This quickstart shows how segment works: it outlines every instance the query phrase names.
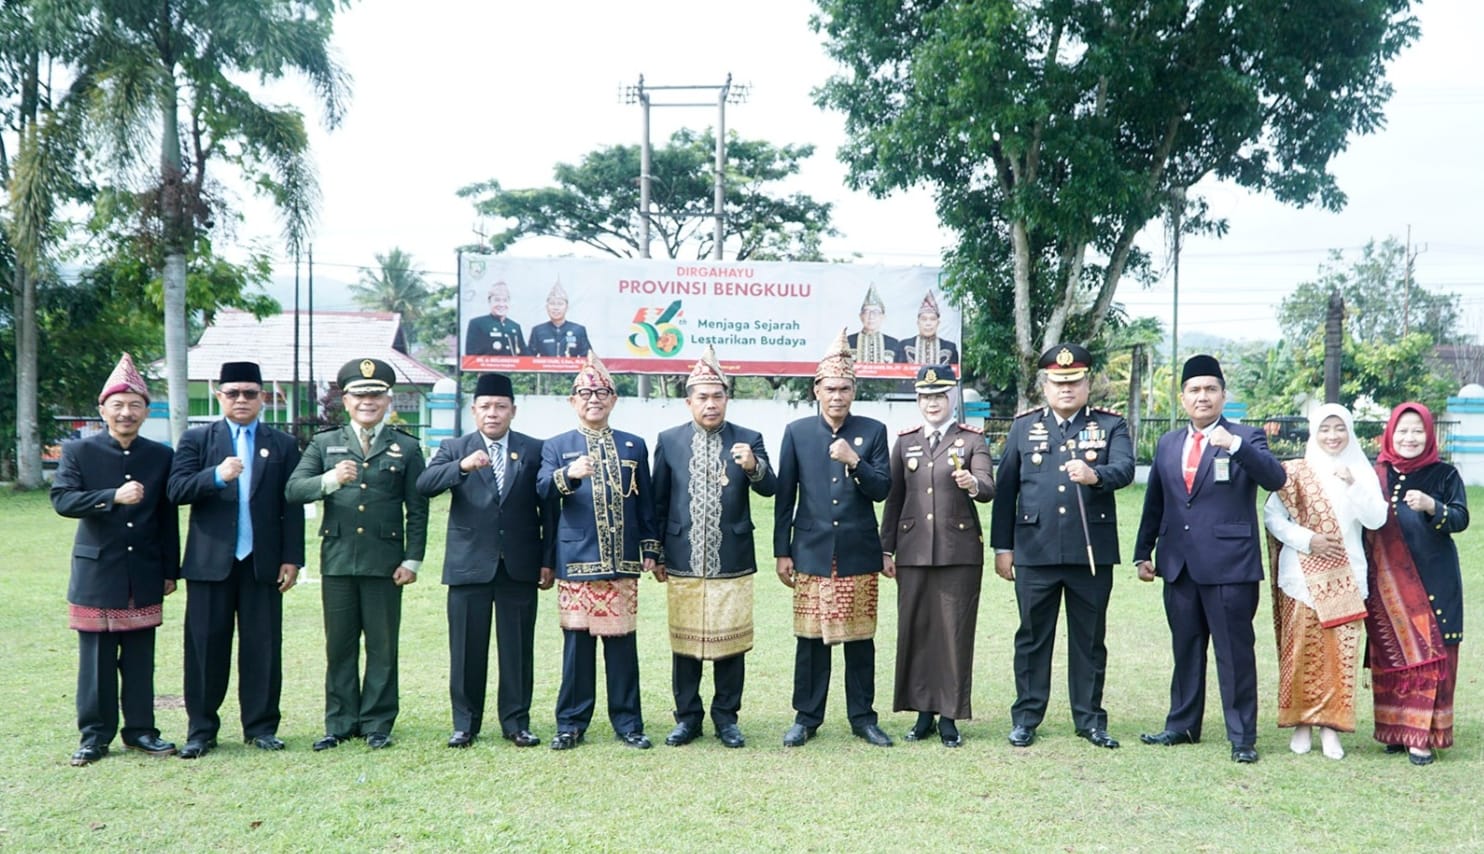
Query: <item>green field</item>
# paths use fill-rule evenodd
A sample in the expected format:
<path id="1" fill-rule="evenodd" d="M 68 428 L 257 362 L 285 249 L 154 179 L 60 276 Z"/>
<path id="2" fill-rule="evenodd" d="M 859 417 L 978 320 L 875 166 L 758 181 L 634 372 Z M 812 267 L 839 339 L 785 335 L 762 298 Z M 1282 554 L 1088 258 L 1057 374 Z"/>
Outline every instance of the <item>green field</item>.
<path id="1" fill-rule="evenodd" d="M 586 745 L 565 754 L 485 739 L 468 751 L 448 750 L 447 655 L 444 589 L 438 584 L 447 498 L 435 500 L 432 541 L 423 578 L 406 592 L 401 652 L 402 708 L 392 749 L 371 753 L 358 741 L 318 755 L 309 746 L 321 734 L 323 653 L 317 585 L 303 584 L 288 596 L 285 620 L 284 752 L 264 754 L 240 743 L 234 695 L 223 709 L 222 747 L 194 763 L 115 752 L 99 764 L 77 770 L 66 762 L 77 741 L 74 719 L 75 634 L 66 629 L 64 605 L 73 522 L 54 516 L 44 495 L 0 494 L 5 563 L 0 601 L 0 641 L 6 654 L 0 704 L 0 848 L 14 850 L 659 850 L 1320 850 L 1484 848 L 1474 774 L 1484 774 L 1484 693 L 1476 657 L 1466 644 L 1457 698 L 1456 746 L 1429 768 L 1416 768 L 1370 741 L 1369 697 L 1360 699 L 1360 734 L 1345 736 L 1346 759 L 1291 755 L 1273 721 L 1276 672 L 1267 591 L 1258 618 L 1262 762 L 1240 767 L 1228 759 L 1213 663 L 1203 744 L 1173 748 L 1141 746 L 1136 735 L 1163 727 L 1171 659 L 1157 584 L 1141 585 L 1128 565 L 1118 567 L 1109 621 L 1110 660 L 1105 701 L 1121 751 L 1097 750 L 1074 736 L 1065 700 L 1064 653 L 1059 647 L 1051 706 L 1036 745 L 1020 751 L 1006 744 L 1015 612 L 1012 586 L 987 571 L 979 623 L 973 721 L 962 725 L 966 746 L 951 752 L 934 742 L 875 749 L 852 737 L 845 719 L 839 653 L 828 718 L 814 742 L 786 751 L 780 739 L 789 722 L 793 646 L 789 594 L 766 564 L 757 586 L 757 646 L 750 656 L 741 725 L 750 743 L 745 750 L 726 750 L 710 735 L 682 749 L 659 744 L 672 724 L 663 588 L 643 580 L 639 639 L 647 729 L 657 747 L 641 753 L 612 740 L 601 700 Z M 184 741 L 186 716 L 180 705 L 182 592 L 168 599 L 157 664 L 158 722 L 166 738 Z M 562 646 L 552 593 L 541 602 L 533 730 L 549 739 Z M 899 739 L 915 715 L 890 713 L 895 639 L 895 588 L 883 580 L 876 700 L 884 729 Z M 1460 536 L 1469 611 L 1484 608 L 1484 524 Z M 1123 557 L 1129 558 L 1143 490 L 1135 486 L 1120 493 Z M 769 552 L 772 507 L 757 505 L 759 551 Z M 1484 508 L 1484 490 L 1475 489 L 1470 501 Z"/>

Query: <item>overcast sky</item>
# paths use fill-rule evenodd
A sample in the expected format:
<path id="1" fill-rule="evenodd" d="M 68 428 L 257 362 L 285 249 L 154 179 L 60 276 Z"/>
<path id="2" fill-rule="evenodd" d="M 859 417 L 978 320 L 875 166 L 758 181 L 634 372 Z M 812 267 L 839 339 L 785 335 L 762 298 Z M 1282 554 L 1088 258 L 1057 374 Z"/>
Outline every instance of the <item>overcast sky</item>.
<path id="1" fill-rule="evenodd" d="M 436 279 L 453 281 L 456 246 L 474 241 L 477 221 L 470 203 L 454 194 L 464 184 L 493 178 L 509 189 L 549 184 L 555 162 L 574 162 L 598 146 L 639 142 L 640 110 L 621 101 L 620 90 L 643 74 L 648 85 L 721 83 L 729 73 L 752 88 L 748 103 L 728 107 L 727 127 L 746 137 L 818 146 L 795 187 L 834 204 L 835 223 L 844 235 L 826 244 L 827 254 L 875 263 L 937 265 L 949 236 L 938 229 L 930 195 L 923 190 L 879 200 L 846 189 L 836 151 L 843 136 L 843 119 L 815 108 L 809 93 L 835 70 L 807 22 L 815 7 L 807 0 L 590 2 L 494 3 L 483 0 L 364 0 L 336 19 L 335 47 L 355 86 L 345 122 L 331 134 L 316 125 L 313 143 L 324 198 L 315 243 L 318 308 L 345 308 L 333 281 L 354 280 L 375 254 L 399 245 Z M 1484 4 L 1473 0 L 1432 0 L 1416 8 L 1423 37 L 1394 63 L 1389 76 L 1395 88 L 1384 131 L 1354 140 L 1332 167 L 1350 201 L 1342 213 L 1293 209 L 1227 186 L 1204 187 L 1214 214 L 1230 220 L 1227 238 L 1188 240 L 1182 253 L 1180 328 L 1239 338 L 1277 338 L 1272 308 L 1298 283 L 1311 279 L 1331 248 L 1356 253 L 1370 238 L 1403 237 L 1409 225 L 1418 248 L 1417 279 L 1424 287 L 1459 292 L 1474 334 L 1484 333 L 1484 173 L 1477 154 L 1484 140 L 1484 78 L 1477 60 L 1484 31 Z M 1126 283 L 1118 296 L 1134 316 L 1171 317 L 1169 273 L 1148 291 Z M 654 109 L 651 136 L 659 143 L 677 128 L 714 126 L 716 110 Z M 279 230 L 270 209 L 251 204 L 244 234 L 275 238 Z M 510 250 L 521 255 L 584 254 L 557 241 L 529 241 Z M 1158 228 L 1145 233 L 1143 243 L 1163 263 L 1167 257 Z M 301 87 L 278 87 L 275 97 L 307 101 Z"/>

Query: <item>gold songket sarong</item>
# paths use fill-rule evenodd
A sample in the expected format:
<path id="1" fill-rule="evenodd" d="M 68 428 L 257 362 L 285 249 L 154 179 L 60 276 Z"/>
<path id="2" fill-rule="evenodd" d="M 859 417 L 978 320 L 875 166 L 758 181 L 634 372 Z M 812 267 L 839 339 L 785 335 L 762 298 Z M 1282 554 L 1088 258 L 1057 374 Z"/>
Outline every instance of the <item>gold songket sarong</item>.
<path id="1" fill-rule="evenodd" d="M 702 660 L 716 660 L 747 652 L 753 647 L 753 575 L 734 578 L 705 578 L 670 576 L 667 582 L 670 635 L 672 650 L 675 654 Z"/>

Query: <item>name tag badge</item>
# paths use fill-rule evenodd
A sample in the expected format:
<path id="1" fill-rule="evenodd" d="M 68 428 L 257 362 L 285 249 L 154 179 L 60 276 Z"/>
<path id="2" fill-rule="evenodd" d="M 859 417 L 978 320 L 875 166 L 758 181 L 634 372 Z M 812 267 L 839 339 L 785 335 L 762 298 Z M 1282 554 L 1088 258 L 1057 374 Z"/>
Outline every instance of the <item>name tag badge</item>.
<path id="1" fill-rule="evenodd" d="M 561 453 L 561 458 L 564 460 L 574 460 L 582 455 L 580 452 L 574 451 L 570 451 Z"/>
<path id="2" fill-rule="evenodd" d="M 1221 456 L 1213 459 L 1213 470 L 1215 482 L 1222 483 L 1230 482 L 1230 457 Z"/>
<path id="3" fill-rule="evenodd" d="M 347 446 L 329 446 L 325 449 L 327 454 L 346 454 L 350 452 Z"/>

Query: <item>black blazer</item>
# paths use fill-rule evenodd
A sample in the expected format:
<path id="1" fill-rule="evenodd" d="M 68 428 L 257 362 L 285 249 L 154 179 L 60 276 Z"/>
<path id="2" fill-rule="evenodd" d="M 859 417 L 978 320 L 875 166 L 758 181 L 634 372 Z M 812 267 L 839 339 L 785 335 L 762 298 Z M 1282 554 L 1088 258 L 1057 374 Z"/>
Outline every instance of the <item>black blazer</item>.
<path id="1" fill-rule="evenodd" d="M 778 467 L 778 486 L 775 507 L 774 555 L 793 557 L 796 572 L 828 577 L 833 559 L 840 577 L 880 572 L 883 564 L 883 554 L 873 502 L 886 500 L 890 489 L 889 450 L 885 426 L 877 420 L 849 414 L 839 431 L 833 432 L 822 416 L 817 415 L 792 422 L 785 429 Z M 847 475 L 844 465 L 829 458 L 828 449 L 836 438 L 846 439 L 861 458 L 852 474 Z"/>
<path id="2" fill-rule="evenodd" d="M 470 453 L 488 448 L 484 436 L 478 431 L 443 441 L 432 460 L 416 481 L 418 491 L 429 497 L 452 491 L 442 581 L 448 585 L 486 583 L 493 580 L 501 558 L 512 580 L 537 583 L 541 567 L 554 568 L 557 501 L 539 499 L 535 482 L 541 461 L 542 441 L 511 430 L 506 437 L 507 459 L 502 494 L 496 496 L 492 469 L 486 468 L 470 473 L 461 472 L 459 462 Z"/>
<path id="3" fill-rule="evenodd" d="M 95 608 L 121 609 L 162 603 L 164 580 L 179 578 L 179 536 L 177 508 L 169 501 L 166 487 L 173 452 L 165 445 L 138 436 L 126 450 L 107 431 L 65 444 L 49 495 L 55 510 L 62 516 L 80 519 L 73 544 L 68 603 Z M 130 479 L 144 485 L 144 499 L 135 505 L 115 505 L 114 491 Z"/>
<path id="4" fill-rule="evenodd" d="M 181 572 L 186 580 L 221 581 L 229 577 L 235 558 L 239 501 L 236 481 L 217 488 L 214 469 L 223 459 L 236 453 L 231 426 L 226 419 L 191 429 L 182 434 L 168 480 L 169 500 L 178 505 L 191 505 L 188 534 Z M 295 438 L 260 422 L 254 430 L 254 459 L 243 463 L 251 465 L 250 512 L 252 521 L 254 578 L 261 583 L 276 585 L 281 564 L 305 565 L 304 508 L 285 500 L 286 482 L 301 457 Z"/>
<path id="5" fill-rule="evenodd" d="M 1054 413 L 1045 406 L 1019 415 L 1011 425 L 997 477 L 996 496 L 991 518 L 991 546 L 996 549 L 1012 549 L 1016 565 L 1031 566 L 1063 565 L 1086 566 L 1089 536 L 1097 566 L 1120 563 L 1115 491 L 1131 484 L 1135 473 L 1133 446 L 1125 420 L 1115 413 L 1088 406 L 1074 414 L 1064 439 Z M 1062 467 L 1072 455 L 1094 469 L 1101 480 L 1094 486 L 1079 486 L 1070 482 Z M 1087 518 L 1086 533 L 1074 490 L 1081 490 Z"/>
<path id="6" fill-rule="evenodd" d="M 721 497 L 721 539 L 719 577 L 738 577 L 756 572 L 756 557 L 750 506 L 750 490 L 764 497 L 775 495 L 777 480 L 766 454 L 762 434 L 726 421 L 720 431 L 721 459 L 726 480 Z M 689 487 L 694 421 L 660 433 L 656 441 L 652 478 L 654 486 L 656 524 L 661 533 L 666 571 L 678 576 L 701 576 L 700 572 L 691 565 L 691 499 Z M 754 483 L 731 457 L 730 448 L 738 442 L 747 442 L 758 461 L 759 479 Z"/>

